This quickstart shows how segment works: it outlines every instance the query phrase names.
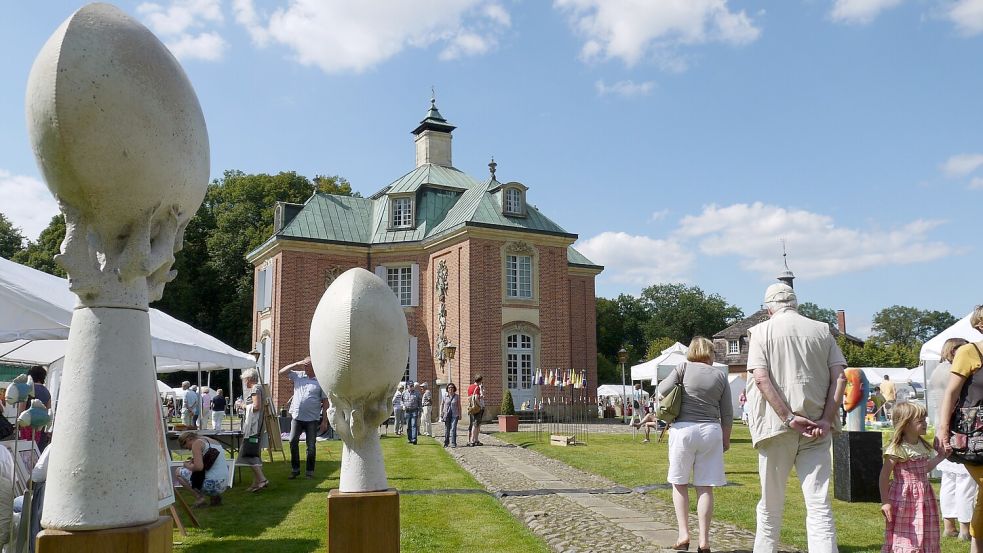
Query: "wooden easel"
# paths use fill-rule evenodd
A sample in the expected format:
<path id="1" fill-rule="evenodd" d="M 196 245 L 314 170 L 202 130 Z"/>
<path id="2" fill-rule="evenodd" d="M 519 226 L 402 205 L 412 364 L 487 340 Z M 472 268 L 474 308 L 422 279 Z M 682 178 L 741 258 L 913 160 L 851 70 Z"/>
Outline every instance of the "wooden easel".
<path id="1" fill-rule="evenodd" d="M 283 460 L 286 461 L 285 453 L 280 435 L 279 421 L 273 401 L 269 385 L 262 381 L 263 376 L 261 370 L 257 370 L 258 383 L 262 388 L 264 396 L 264 409 L 262 431 L 266 433 L 267 439 L 267 451 L 271 464 L 273 461 L 273 451 L 279 451 Z"/>

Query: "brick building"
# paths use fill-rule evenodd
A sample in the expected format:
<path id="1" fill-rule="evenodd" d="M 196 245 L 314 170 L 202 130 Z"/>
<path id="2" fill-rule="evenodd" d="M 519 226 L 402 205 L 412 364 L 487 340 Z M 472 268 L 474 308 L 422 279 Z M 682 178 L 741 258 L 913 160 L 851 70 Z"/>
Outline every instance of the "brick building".
<path id="1" fill-rule="evenodd" d="M 537 393 L 532 381 L 537 368 L 586 370 L 591 394 L 596 387 L 595 277 L 603 270 L 571 247 L 578 236 L 563 229 L 526 201 L 533 192 L 521 182 L 499 182 L 493 160 L 488 179 L 478 180 L 453 167 L 451 153 L 452 125 L 446 122 L 432 102 L 426 117 L 413 132 L 417 167 L 366 199 L 317 193 L 303 204 L 276 204 L 274 235 L 246 257 L 255 267 L 255 302 L 253 330 L 265 382 L 271 382 L 275 404 L 282 405 L 293 392 L 288 379 L 275 377 L 277 368 L 308 355 L 310 319 L 326 287 L 342 272 L 353 267 L 364 267 L 387 281 L 404 308 L 410 336 L 409 357 L 404 378 L 442 386 L 449 380 L 466 386 L 476 374 L 484 375 L 489 416 L 495 413 L 506 387 L 511 390 L 516 407 Z M 446 360 L 446 345 L 456 346 L 454 360 Z"/>

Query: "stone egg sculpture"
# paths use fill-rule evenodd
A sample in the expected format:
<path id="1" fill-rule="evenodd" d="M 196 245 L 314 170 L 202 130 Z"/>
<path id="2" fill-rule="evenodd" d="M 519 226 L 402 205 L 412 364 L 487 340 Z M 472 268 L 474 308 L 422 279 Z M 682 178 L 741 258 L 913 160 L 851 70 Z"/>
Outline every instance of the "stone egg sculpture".
<path id="1" fill-rule="evenodd" d="M 48 186 L 65 215 L 67 232 L 58 261 L 69 273 L 71 287 L 85 306 L 146 307 L 148 301 L 159 299 L 164 285 L 172 279 L 173 253 L 182 247 L 184 228 L 204 197 L 209 175 L 209 153 L 207 132 L 201 108 L 190 82 L 172 53 L 145 27 L 113 5 L 99 3 L 83 6 L 58 27 L 39 52 L 29 76 L 26 97 L 26 113 L 30 142 Z"/>
<path id="2" fill-rule="evenodd" d="M 331 403 L 328 413 L 331 423 L 344 441 L 339 488 L 341 492 L 383 491 L 388 487 L 377 428 L 390 414 L 391 398 L 408 360 L 408 336 L 406 318 L 396 296 L 384 281 L 365 269 L 353 268 L 340 275 L 324 293 L 316 309 L 311 323 L 310 340 L 311 359 L 316 376 Z"/>

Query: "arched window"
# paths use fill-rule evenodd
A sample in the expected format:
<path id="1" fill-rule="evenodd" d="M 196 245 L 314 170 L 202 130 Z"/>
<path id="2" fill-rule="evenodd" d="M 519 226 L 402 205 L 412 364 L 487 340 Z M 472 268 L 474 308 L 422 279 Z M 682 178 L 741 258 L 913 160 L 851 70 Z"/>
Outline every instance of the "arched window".
<path id="1" fill-rule="evenodd" d="M 532 389 L 533 362 L 533 338 L 525 333 L 514 333 L 507 336 L 506 345 L 506 369 L 507 387 L 511 389 Z"/>

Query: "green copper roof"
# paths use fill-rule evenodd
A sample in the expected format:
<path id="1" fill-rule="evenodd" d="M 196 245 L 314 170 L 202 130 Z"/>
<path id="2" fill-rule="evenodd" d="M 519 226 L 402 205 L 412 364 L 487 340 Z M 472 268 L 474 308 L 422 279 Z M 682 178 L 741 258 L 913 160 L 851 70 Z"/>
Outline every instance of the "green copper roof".
<path id="1" fill-rule="evenodd" d="M 432 130 L 449 133 L 455 129 L 456 127 L 448 123 L 439 112 L 435 104 L 435 99 L 431 98 L 431 105 L 426 117 L 421 122 L 417 128 L 411 133 L 415 135 L 422 133 L 425 130 Z"/>
<path id="2" fill-rule="evenodd" d="M 524 217 L 505 216 L 502 212 L 501 191 L 488 181 L 480 182 L 456 169 L 432 165 L 424 165 L 408 173 L 370 198 L 359 198 L 318 193 L 309 199 L 298 213 L 271 239 L 282 238 L 366 245 L 422 241 L 466 226 L 485 227 L 550 234 L 577 238 L 527 203 Z M 415 227 L 408 229 L 389 229 L 391 196 L 396 194 L 412 195 L 415 207 Z M 577 253 L 576 264 L 596 266 Z"/>
<path id="3" fill-rule="evenodd" d="M 602 267 L 597 265 L 571 246 L 568 246 L 567 253 L 568 264 L 573 265 L 591 267 Z"/>
<path id="4" fill-rule="evenodd" d="M 368 199 L 319 193 L 310 198 L 296 216 L 279 232 L 276 236 L 350 243 L 366 243 L 369 239 L 371 229 L 369 223 L 374 203 Z"/>
<path id="5" fill-rule="evenodd" d="M 394 194 L 415 192 L 425 185 L 429 185 L 463 191 L 476 185 L 477 181 L 457 169 L 433 164 L 424 164 L 411 171 L 370 197 L 373 201 L 385 194 Z"/>

